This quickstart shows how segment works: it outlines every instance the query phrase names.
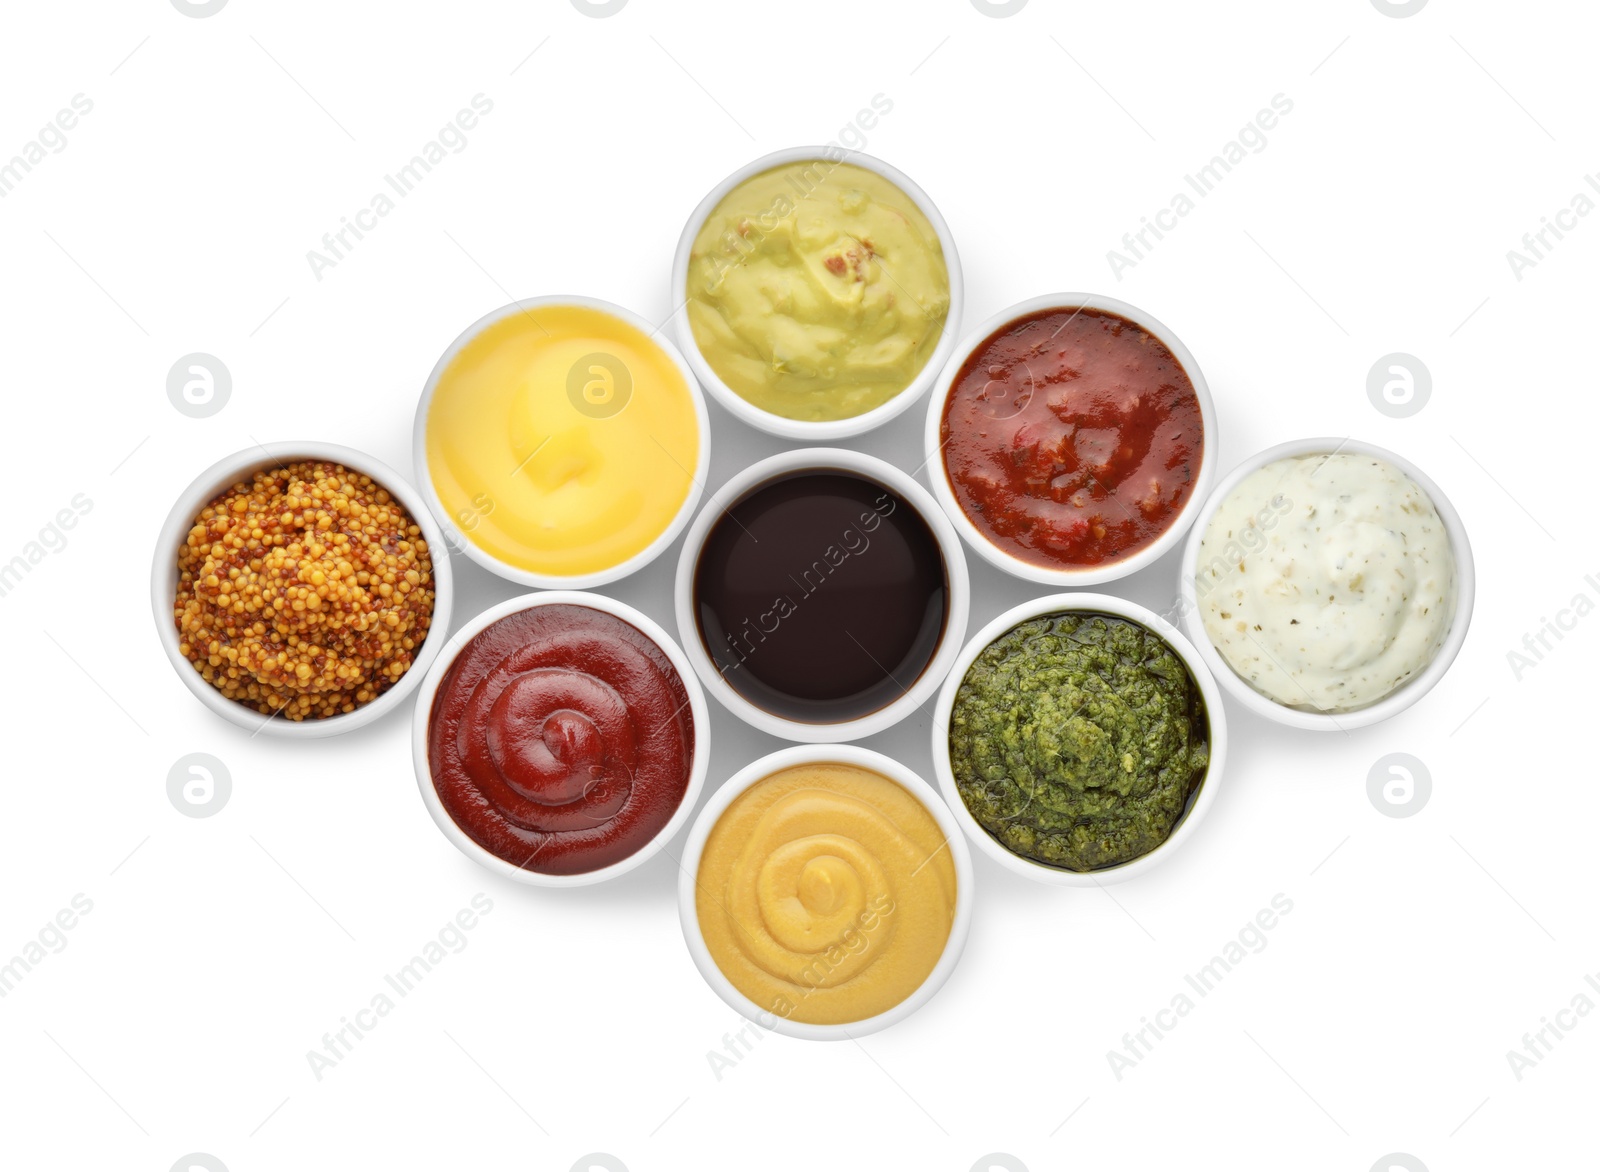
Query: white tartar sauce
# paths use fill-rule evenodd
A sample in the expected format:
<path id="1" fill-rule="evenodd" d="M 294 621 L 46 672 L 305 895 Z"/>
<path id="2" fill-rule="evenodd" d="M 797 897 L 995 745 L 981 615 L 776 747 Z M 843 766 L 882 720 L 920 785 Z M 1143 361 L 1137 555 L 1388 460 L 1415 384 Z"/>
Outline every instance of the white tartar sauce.
<path id="1" fill-rule="evenodd" d="M 1246 477 L 1218 508 L 1203 533 L 1195 577 L 1196 599 L 1207 635 L 1231 667 L 1259 692 L 1288 707 L 1334 713 L 1365 707 L 1394 692 L 1434 660 L 1453 622 L 1456 602 L 1456 565 L 1447 530 L 1426 492 L 1404 472 L 1383 459 L 1351 452 L 1286 458 L 1269 464 Z"/>

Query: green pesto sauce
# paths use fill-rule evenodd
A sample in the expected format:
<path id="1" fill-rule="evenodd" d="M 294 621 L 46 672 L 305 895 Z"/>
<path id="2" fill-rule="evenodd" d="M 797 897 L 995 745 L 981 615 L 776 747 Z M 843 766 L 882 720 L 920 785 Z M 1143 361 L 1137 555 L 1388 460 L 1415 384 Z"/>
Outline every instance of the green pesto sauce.
<path id="1" fill-rule="evenodd" d="M 969 668 L 956 695 L 950 723 L 950 761 L 960 795 L 977 822 L 1013 854 L 1066 870 L 1089 871 L 1129 862 L 1160 846 L 1183 817 L 1205 774 L 1209 757 L 1209 730 L 1202 695 L 1182 660 L 1162 638 L 1137 623 L 1094 612 L 1062 612 L 1023 622 L 989 644 Z"/>

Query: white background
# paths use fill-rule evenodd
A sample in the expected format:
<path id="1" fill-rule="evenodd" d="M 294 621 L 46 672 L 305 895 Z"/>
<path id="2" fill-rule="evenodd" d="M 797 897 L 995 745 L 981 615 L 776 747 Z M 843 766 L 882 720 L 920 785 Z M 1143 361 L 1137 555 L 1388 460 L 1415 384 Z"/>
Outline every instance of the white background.
<path id="1" fill-rule="evenodd" d="M 1 562 L 82 492 L 93 509 L 0 605 L 9 765 L 0 846 L 0 960 L 23 948 L 79 892 L 94 908 L 0 1003 L 0 1166 L 166 1170 L 185 1152 L 209 1152 L 230 1169 L 463 1166 L 565 1170 L 597 1150 L 633 1169 L 967 1168 L 997 1150 L 1032 1170 L 1117 1165 L 1356 1170 L 1403 1151 L 1433 1170 L 1573 1165 L 1590 1144 L 1600 1013 L 1585 1019 L 1518 1081 L 1505 1056 L 1600 973 L 1591 853 L 1599 808 L 1591 733 L 1600 619 L 1584 618 L 1519 682 L 1506 655 L 1600 574 L 1593 533 L 1595 259 L 1600 217 L 1587 219 L 1517 281 L 1505 253 L 1579 192 L 1596 158 L 1592 5 L 1449 2 L 1394 20 L 1368 2 L 1099 5 L 1038 0 L 999 20 L 962 1 L 632 4 L 603 20 L 556 0 L 438 5 L 235 0 L 206 20 L 180 15 L 167 0 L 7 5 L 0 79 L 0 160 L 19 150 L 79 92 L 95 107 L 0 204 L 6 417 Z M 917 179 L 948 218 L 967 277 L 966 327 L 1011 303 L 1053 289 L 1107 292 L 1146 307 L 1187 341 L 1218 402 L 1222 471 L 1264 446 L 1307 435 L 1357 436 L 1401 451 L 1433 476 L 1462 512 L 1477 548 L 1479 603 L 1463 655 L 1433 694 L 1389 724 L 1340 736 L 1281 731 L 1228 706 L 1233 745 L 1214 809 L 1190 845 L 1150 876 L 1104 892 L 1046 889 L 976 859 L 977 907 L 967 954 L 944 990 L 906 1023 L 852 1045 L 767 1038 L 718 1080 L 707 1058 L 740 1023 L 698 976 L 681 942 L 670 853 L 600 889 L 539 892 L 495 880 L 445 842 L 419 802 L 408 749 L 410 710 L 331 743 L 286 743 L 226 726 L 190 697 L 159 650 L 146 594 L 154 536 L 172 500 L 202 467 L 255 441 L 319 438 L 364 449 L 409 475 L 412 411 L 428 370 L 459 329 L 508 299 L 567 291 L 607 298 L 661 322 L 673 306 L 667 272 L 684 219 L 714 182 L 759 153 L 832 139 L 879 92 L 894 102 L 865 147 Z M 469 941 L 319 1082 L 305 1058 L 479 891 L 494 902 Z M 305 256 L 480 92 L 494 111 L 347 259 L 315 279 Z M 1145 259 L 1116 280 L 1105 256 L 1280 92 L 1294 112 Z M 1240 967 L 1119 1081 L 1106 1058 L 1279 892 L 1294 908 Z M 1366 398 L 1367 370 L 1391 350 L 1416 354 L 1433 373 L 1433 399 L 1412 419 L 1386 418 Z M 1367 798 L 1368 769 L 1390 751 L 1414 753 L 1433 775 L 1432 800 L 1413 818 L 1386 818 Z M 192 350 L 222 358 L 235 386 L 221 413 L 195 421 L 168 404 L 167 369 Z M 165 794 L 168 767 L 197 750 L 226 762 L 234 793 L 214 818 L 181 817 Z M 712 483 L 781 445 L 713 409 Z M 709 790 L 776 742 L 716 711 Z M 668 625 L 674 549 L 613 592 Z M 857 445 L 910 469 L 920 463 L 921 405 Z M 973 559 L 973 629 L 1033 592 Z M 518 590 L 456 557 L 456 624 Z M 868 743 L 930 773 L 927 710 Z M 1117 587 L 1157 609 L 1171 603 L 1172 557 Z"/>

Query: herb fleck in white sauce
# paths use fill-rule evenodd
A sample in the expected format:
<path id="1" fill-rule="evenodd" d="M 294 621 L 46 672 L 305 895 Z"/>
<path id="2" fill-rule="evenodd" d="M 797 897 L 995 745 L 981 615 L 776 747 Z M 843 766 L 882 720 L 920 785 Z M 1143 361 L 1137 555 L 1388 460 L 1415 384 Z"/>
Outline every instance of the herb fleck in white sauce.
<path id="1" fill-rule="evenodd" d="M 1280 459 L 1247 476 L 1218 508 L 1203 534 L 1196 574 L 1196 595 L 1206 633 L 1230 666 L 1257 690 L 1286 707 L 1338 713 L 1366 706 L 1386 697 L 1422 671 L 1436 656 L 1455 618 L 1456 564 L 1446 529 L 1425 491 L 1403 472 L 1384 460 L 1352 452 Z"/>

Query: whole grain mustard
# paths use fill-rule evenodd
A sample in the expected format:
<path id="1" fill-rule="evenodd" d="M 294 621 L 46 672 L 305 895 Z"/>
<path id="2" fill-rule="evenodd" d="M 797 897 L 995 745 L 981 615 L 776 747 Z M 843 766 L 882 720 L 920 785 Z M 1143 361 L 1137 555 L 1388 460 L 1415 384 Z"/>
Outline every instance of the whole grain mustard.
<path id="1" fill-rule="evenodd" d="M 219 692 L 266 715 L 298 720 L 323 718 L 350 712 L 380 696 L 406 673 L 429 630 L 435 598 L 431 554 L 413 517 L 371 478 L 326 461 L 304 461 L 263 470 L 219 495 L 200 512 L 178 553 L 179 582 L 173 610 L 182 653 Z"/>

